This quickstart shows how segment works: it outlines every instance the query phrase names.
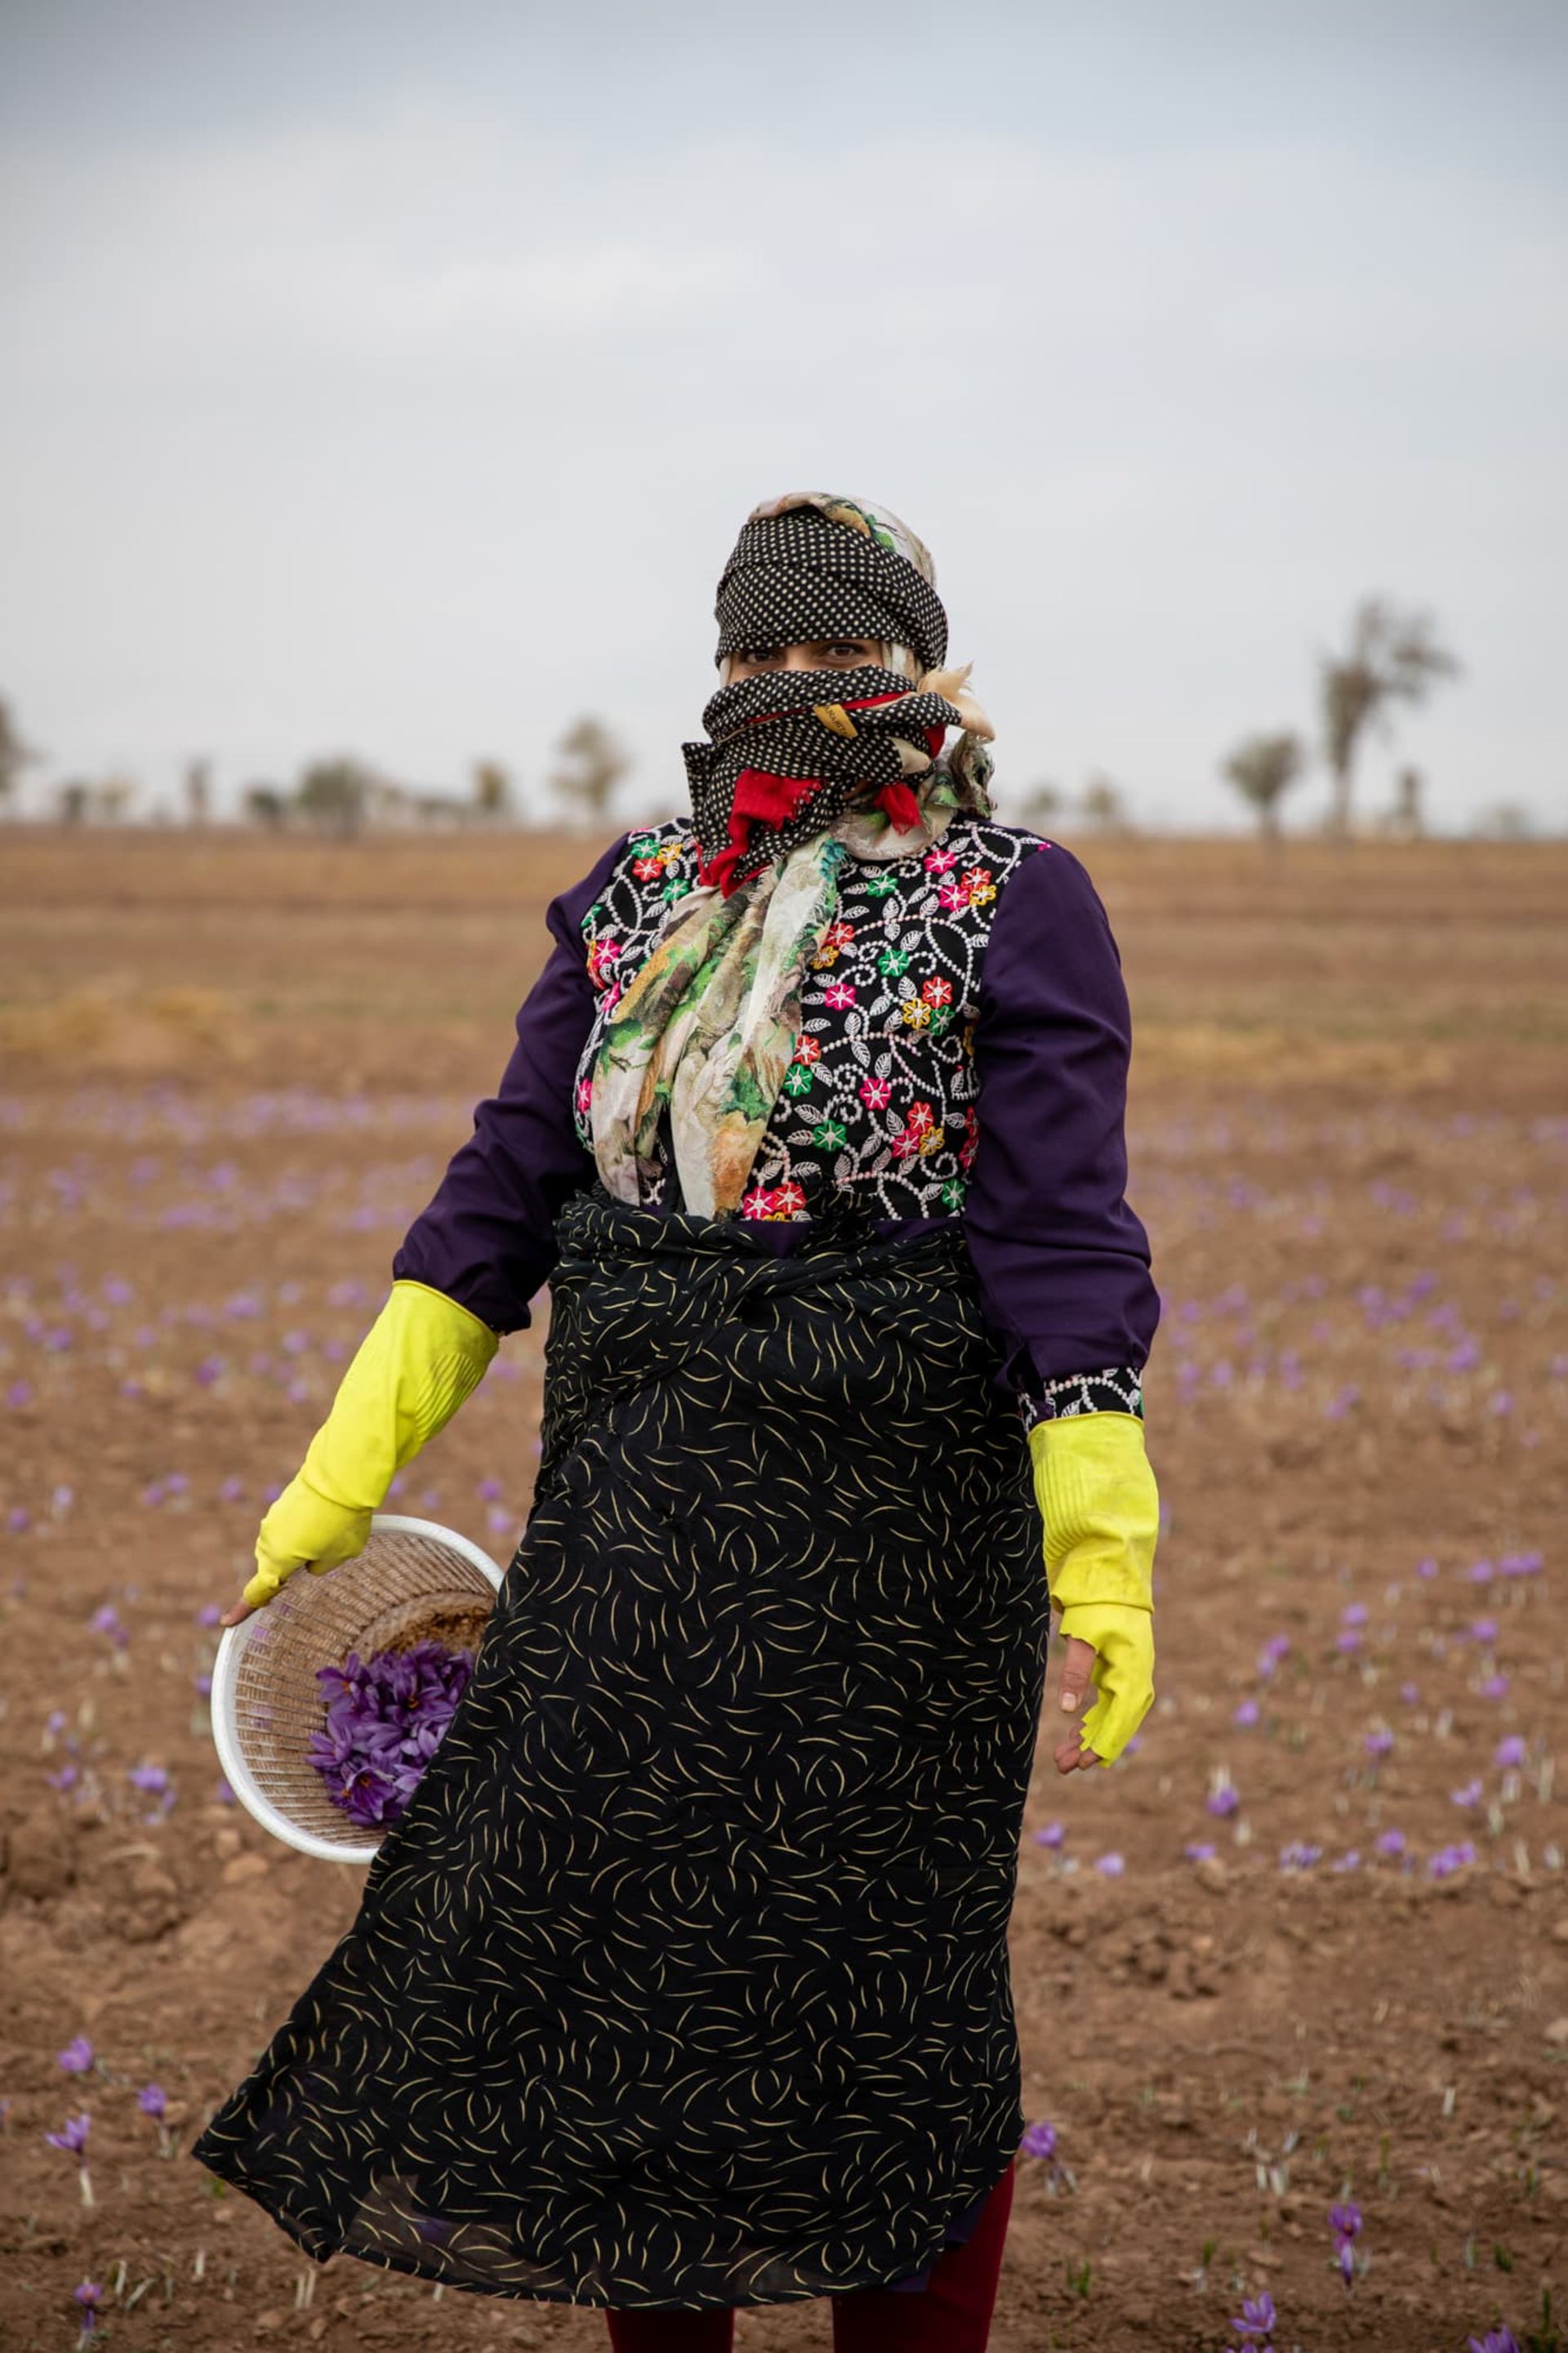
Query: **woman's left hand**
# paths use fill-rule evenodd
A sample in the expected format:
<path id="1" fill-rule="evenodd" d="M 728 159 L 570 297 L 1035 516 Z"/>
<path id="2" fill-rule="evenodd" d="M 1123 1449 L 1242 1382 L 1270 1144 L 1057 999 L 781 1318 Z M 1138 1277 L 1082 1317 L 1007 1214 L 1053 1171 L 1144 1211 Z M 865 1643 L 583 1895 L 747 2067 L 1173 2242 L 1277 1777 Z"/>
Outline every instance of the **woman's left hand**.
<path id="1" fill-rule="evenodd" d="M 1059 1704 L 1063 1711 L 1079 1716 L 1085 1693 L 1091 1683 L 1097 1695 L 1094 1704 L 1073 1725 L 1071 1736 L 1058 1744 L 1053 1754 L 1058 1771 L 1065 1773 L 1099 1763 L 1109 1765 L 1120 1757 L 1152 1704 L 1154 1653 L 1152 1611 L 1120 1603 L 1079 1603 L 1062 1610 L 1058 1625 L 1067 1648 Z"/>

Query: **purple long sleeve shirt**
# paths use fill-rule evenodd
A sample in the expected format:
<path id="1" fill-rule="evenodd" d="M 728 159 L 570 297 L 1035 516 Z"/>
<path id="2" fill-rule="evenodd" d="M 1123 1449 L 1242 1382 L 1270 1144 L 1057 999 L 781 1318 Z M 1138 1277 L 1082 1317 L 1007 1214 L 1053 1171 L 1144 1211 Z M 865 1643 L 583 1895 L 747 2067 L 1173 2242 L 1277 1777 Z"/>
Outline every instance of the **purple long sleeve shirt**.
<path id="1" fill-rule="evenodd" d="M 978 1133 L 961 1216 L 985 1314 L 1005 1357 L 1005 1378 L 1021 1393 L 1112 1367 L 1142 1368 L 1160 1317 L 1145 1230 L 1127 1203 L 1123 1121 L 1131 1027 L 1118 953 L 1104 909 L 1080 860 L 1056 843 L 1024 859 L 1001 889 L 984 955 L 973 1037 Z M 574 1085 L 597 1006 L 581 926 L 628 849 L 625 836 L 547 910 L 552 952 L 516 1018 L 517 1042 L 496 1093 L 477 1106 L 473 1134 L 454 1155 L 439 1187 L 395 1254 L 393 1272 L 439 1289 L 501 1334 L 522 1327 L 554 1261 L 553 1221 L 564 1200 L 595 1175 L 573 1119 Z M 783 1252 L 796 1248 L 811 1229 L 809 1220 L 760 1221 L 752 1229 Z M 879 1219 L 883 1231 L 918 1231 L 944 1219 Z"/>

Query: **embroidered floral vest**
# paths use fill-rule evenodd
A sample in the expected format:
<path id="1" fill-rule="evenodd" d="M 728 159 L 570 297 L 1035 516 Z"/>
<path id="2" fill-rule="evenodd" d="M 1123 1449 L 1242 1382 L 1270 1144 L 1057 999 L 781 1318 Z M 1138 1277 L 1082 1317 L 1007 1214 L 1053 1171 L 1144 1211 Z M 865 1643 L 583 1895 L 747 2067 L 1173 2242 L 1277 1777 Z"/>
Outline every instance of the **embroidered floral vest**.
<path id="1" fill-rule="evenodd" d="M 841 877 L 838 912 L 802 993 L 803 1034 L 763 1142 L 742 1211 L 749 1218 L 792 1220 L 820 1217 L 838 1189 L 874 1217 L 942 1218 L 959 1215 L 978 1141 L 972 1036 L 978 1015 L 981 969 L 1000 892 L 1023 860 L 1044 847 L 1038 835 L 991 820 L 957 816 L 933 849 L 900 860 L 847 862 Z M 697 850 L 685 824 L 673 821 L 632 837 L 605 889 L 582 919 L 588 969 L 598 996 L 594 1020 L 575 1076 L 574 1123 L 584 1150 L 592 1155 L 591 1078 L 606 1016 L 653 946 L 670 904 L 695 886 Z M 1023 1423 L 1095 1411 L 1143 1412 L 1139 1368 L 1113 1366 L 1019 1389 Z"/>
<path id="2" fill-rule="evenodd" d="M 838 911 L 802 992 L 803 1031 L 742 1205 L 747 1218 L 801 1219 L 822 1215 L 837 1187 L 875 1218 L 947 1217 L 960 1211 L 978 1139 L 972 1044 L 983 958 L 1000 892 L 1021 860 L 1042 848 L 1037 835 L 987 820 L 957 817 L 933 849 L 896 861 L 849 861 L 842 875 Z M 673 822 L 634 837 L 603 894 L 583 920 L 588 967 L 600 998 L 577 1075 L 574 1101 L 578 1134 L 591 1152 L 590 1079 L 606 1015 L 653 945 L 669 904 L 695 885 L 696 849 L 684 826 Z"/>

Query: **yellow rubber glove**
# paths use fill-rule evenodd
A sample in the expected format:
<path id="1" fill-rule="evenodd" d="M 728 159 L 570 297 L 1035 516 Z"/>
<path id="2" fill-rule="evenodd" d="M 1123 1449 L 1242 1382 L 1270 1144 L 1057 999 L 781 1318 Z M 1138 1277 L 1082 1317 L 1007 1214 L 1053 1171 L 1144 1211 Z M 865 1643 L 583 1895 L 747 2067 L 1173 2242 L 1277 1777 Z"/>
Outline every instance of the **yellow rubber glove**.
<path id="1" fill-rule="evenodd" d="M 1037 1422 L 1029 1434 L 1037 1497 L 1044 1524 L 1044 1554 L 1051 1600 L 1060 1609 L 1059 1634 L 1089 1641 L 1098 1653 L 1090 1675 L 1098 1698 L 1079 1724 L 1081 1742 L 1106 1766 L 1116 1760 L 1142 1721 L 1153 1700 L 1152 1566 L 1159 1523 L 1159 1495 L 1145 1451 L 1143 1424 L 1138 1416 L 1101 1412 Z"/>
<path id="2" fill-rule="evenodd" d="M 257 1571 L 243 1589 L 243 1599 L 253 1607 L 264 1605 L 300 1566 L 322 1575 L 362 1551 L 392 1479 L 449 1420 L 482 1378 L 500 1345 L 497 1333 L 445 1294 L 413 1280 L 399 1279 L 344 1375 L 327 1419 L 313 1437 L 299 1473 L 276 1499 L 261 1523 L 256 1543 Z"/>

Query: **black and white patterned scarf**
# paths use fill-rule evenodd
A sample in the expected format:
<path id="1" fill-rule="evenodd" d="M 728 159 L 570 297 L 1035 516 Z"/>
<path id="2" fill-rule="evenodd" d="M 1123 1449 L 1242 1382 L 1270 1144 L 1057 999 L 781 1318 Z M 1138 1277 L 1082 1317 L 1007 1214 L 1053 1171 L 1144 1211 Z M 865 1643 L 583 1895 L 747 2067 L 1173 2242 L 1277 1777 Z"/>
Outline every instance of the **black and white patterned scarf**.
<path id="1" fill-rule="evenodd" d="M 830 825 L 850 807 L 876 806 L 900 828 L 916 821 L 910 782 L 931 767 L 949 728 L 964 726 L 964 714 L 941 691 L 921 691 L 909 673 L 869 663 L 851 670 L 765 672 L 719 689 L 702 715 L 709 740 L 684 745 L 702 882 L 729 892 Z M 925 549 L 897 519 L 826 494 L 802 494 L 772 502 L 748 519 L 720 579 L 715 609 L 720 627 L 717 658 L 834 638 L 868 638 L 882 643 L 889 663 L 907 649 L 915 678 L 938 668 L 946 652 L 947 625 Z"/>

